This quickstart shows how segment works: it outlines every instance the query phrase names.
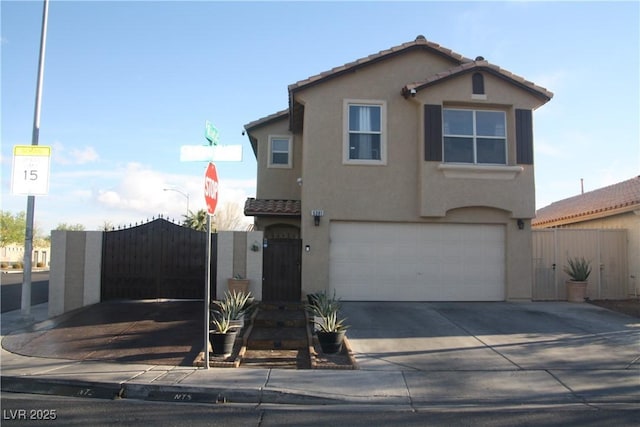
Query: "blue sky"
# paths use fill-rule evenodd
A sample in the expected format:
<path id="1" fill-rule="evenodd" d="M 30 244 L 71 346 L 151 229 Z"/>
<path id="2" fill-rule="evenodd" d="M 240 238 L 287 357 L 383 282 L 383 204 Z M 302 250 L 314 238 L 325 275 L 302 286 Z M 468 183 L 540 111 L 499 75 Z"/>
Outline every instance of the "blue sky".
<path id="1" fill-rule="evenodd" d="M 534 113 L 537 208 L 579 193 L 581 177 L 587 191 L 640 175 L 639 99 L 640 95 L 640 5 L 636 2 L 280 2 L 50 1 L 40 137 L 40 144 L 53 146 L 49 195 L 36 197 L 36 225 L 46 233 L 60 223 L 80 223 L 93 230 L 107 221 L 117 225 L 138 222 L 160 213 L 179 219 L 186 209 L 186 197 L 162 190 L 172 186 L 190 195 L 190 209 L 205 208 L 203 190 L 205 163 L 180 163 L 179 146 L 204 144 L 204 120 L 211 120 L 219 130 L 222 144 L 243 144 L 243 162 L 217 163 L 220 180 L 220 203 L 243 203 L 246 197 L 255 195 L 256 162 L 246 137 L 241 135 L 244 124 L 288 107 L 287 85 L 324 71 L 414 39 L 419 34 L 467 57 L 483 56 L 489 61 L 552 91 L 555 98 Z M 1 131 L 2 209 L 14 212 L 26 210 L 26 197 L 10 194 L 12 146 L 31 143 L 42 2 L 1 0 L 2 93 Z"/>

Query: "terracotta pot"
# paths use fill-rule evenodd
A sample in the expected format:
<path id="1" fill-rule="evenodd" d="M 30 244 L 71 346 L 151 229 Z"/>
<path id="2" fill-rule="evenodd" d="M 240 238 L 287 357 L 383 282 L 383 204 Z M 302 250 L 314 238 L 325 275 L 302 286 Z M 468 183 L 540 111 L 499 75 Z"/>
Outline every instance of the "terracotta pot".
<path id="1" fill-rule="evenodd" d="M 585 302 L 587 285 L 588 282 L 584 281 L 566 281 L 567 291 L 567 300 L 570 302 Z"/>
<path id="2" fill-rule="evenodd" d="M 241 293 L 247 294 L 248 292 L 249 285 L 250 281 L 249 279 L 236 279 L 230 278 L 232 279 L 228 279 L 228 288 L 230 292 Z"/>

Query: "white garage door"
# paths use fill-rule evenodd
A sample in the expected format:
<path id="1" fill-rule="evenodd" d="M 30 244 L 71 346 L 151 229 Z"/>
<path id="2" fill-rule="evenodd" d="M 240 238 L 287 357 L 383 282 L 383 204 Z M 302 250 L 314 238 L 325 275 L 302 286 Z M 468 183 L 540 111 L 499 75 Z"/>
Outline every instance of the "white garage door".
<path id="1" fill-rule="evenodd" d="M 361 223 L 355 222 L 332 222 L 330 233 L 330 286 L 342 300 L 381 301 L 500 301 L 505 300 L 505 231 L 503 225 Z"/>

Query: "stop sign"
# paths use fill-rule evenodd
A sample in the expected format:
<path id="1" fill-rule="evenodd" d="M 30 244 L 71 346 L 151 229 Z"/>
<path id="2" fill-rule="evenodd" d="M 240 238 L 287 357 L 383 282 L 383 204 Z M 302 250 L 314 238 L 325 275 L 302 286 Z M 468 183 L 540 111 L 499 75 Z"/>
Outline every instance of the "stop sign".
<path id="1" fill-rule="evenodd" d="M 207 206 L 207 210 L 210 215 L 214 214 L 217 205 L 218 197 L 218 178 L 216 169 L 215 164 L 209 162 L 205 175 L 204 191 L 205 201 Z"/>

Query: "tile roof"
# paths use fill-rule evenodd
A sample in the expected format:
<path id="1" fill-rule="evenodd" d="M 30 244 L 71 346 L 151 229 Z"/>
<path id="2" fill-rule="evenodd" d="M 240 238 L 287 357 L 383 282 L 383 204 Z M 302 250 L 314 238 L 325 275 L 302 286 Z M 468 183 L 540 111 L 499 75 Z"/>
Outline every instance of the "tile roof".
<path id="1" fill-rule="evenodd" d="M 418 49 L 422 49 L 430 51 L 448 59 L 453 63 L 457 65 L 468 62 L 472 62 L 472 60 L 461 55 L 436 43 L 429 41 L 422 35 L 418 35 L 414 41 L 404 43 L 340 66 L 296 82 L 288 87 L 290 92 L 297 90 L 303 87 L 311 85 L 346 73 L 394 55 L 409 50 Z"/>
<path id="2" fill-rule="evenodd" d="M 244 211 L 245 216 L 301 216 L 301 200 L 267 199 L 260 199 L 250 198 L 245 202 Z"/>
<path id="3" fill-rule="evenodd" d="M 289 109 L 285 109 L 272 114 L 267 116 L 256 120 L 244 125 L 244 129 L 248 130 L 264 125 L 276 120 L 286 118 L 289 112 Z"/>
<path id="4" fill-rule="evenodd" d="M 578 222 L 593 218 L 604 217 L 615 214 L 640 209 L 640 175 L 631 179 L 586 193 L 559 201 L 538 210 L 532 224 L 539 227 L 567 224 Z"/>
<path id="5" fill-rule="evenodd" d="M 447 70 L 428 77 L 423 81 L 407 84 L 402 90 L 403 95 L 407 97 L 411 90 L 418 91 L 447 79 L 463 74 L 478 71 L 482 71 L 490 73 L 522 88 L 547 101 L 553 97 L 553 93 L 544 88 L 533 83 L 521 77 L 490 63 L 483 59 L 465 63 Z"/>

